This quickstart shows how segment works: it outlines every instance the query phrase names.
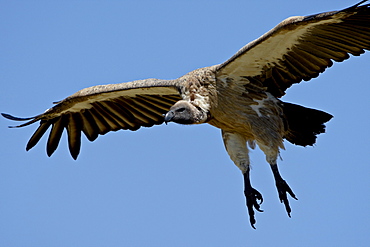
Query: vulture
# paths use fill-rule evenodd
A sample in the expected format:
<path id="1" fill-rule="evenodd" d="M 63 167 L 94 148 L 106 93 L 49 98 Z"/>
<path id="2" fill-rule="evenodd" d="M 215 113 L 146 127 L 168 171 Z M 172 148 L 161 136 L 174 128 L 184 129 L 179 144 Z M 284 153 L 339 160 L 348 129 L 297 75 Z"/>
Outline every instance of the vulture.
<path id="1" fill-rule="evenodd" d="M 174 80 L 148 79 L 123 83 L 93 86 L 81 90 L 59 102 L 43 113 L 34 117 L 22 118 L 2 113 L 5 118 L 17 121 L 28 121 L 15 127 L 23 127 L 38 122 L 38 127 L 28 142 L 26 148 L 28 150 L 35 146 L 50 127 L 46 148 L 47 155 L 51 156 L 57 148 L 64 129 L 66 129 L 70 154 L 75 159 L 79 156 L 82 132 L 90 142 L 111 131 L 124 130 L 137 130 L 141 127 L 148 127 L 170 122 L 187 125 L 207 123 L 220 129 L 226 151 L 234 163 L 242 172 L 244 179 L 244 193 L 250 224 L 255 229 L 255 211 L 262 212 L 261 206 L 263 199 L 261 193 L 252 186 L 250 179 L 250 169 L 249 148 L 254 149 L 256 145 L 263 151 L 272 171 L 274 177 L 279 199 L 284 206 L 289 218 L 291 213 L 288 197 L 298 199 L 288 184 L 279 173 L 277 162 L 280 149 L 284 149 L 284 139 L 293 144 L 303 146 L 312 146 L 316 141 L 317 135 L 325 132 L 325 125 L 333 116 L 325 112 L 282 101 L 281 98 L 291 85 L 315 78 L 336 62 L 342 62 L 352 56 L 358 56 L 370 49 L 370 5 L 366 0 L 342 10 L 322 13 L 306 16 L 298 16 L 287 18 L 265 34 L 241 48 L 236 54 L 223 63 L 194 70 Z"/>

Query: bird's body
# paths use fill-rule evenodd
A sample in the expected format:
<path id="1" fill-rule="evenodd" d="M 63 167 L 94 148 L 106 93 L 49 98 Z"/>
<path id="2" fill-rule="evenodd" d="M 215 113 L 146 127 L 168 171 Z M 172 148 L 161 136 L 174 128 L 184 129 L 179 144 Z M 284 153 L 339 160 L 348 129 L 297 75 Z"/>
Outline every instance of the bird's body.
<path id="1" fill-rule="evenodd" d="M 285 102 L 280 99 L 291 85 L 316 77 L 333 64 L 332 60 L 339 62 L 349 58 L 349 54 L 359 55 L 370 49 L 370 4 L 360 5 L 367 1 L 362 2 L 344 10 L 323 13 L 304 17 L 300 16 L 286 19 L 269 32 L 239 50 L 233 57 L 221 64 L 195 70 L 175 80 L 149 79 L 124 83 L 96 86 L 83 89 L 61 101 L 42 114 L 29 118 L 19 118 L 6 114 L 2 114 L 7 118 L 18 121 L 31 120 L 17 127 L 22 127 L 39 121 L 40 125 L 28 143 L 26 150 L 32 149 L 51 126 L 51 129 L 47 143 L 47 152 L 49 156 L 57 149 L 63 130 L 67 130 L 69 147 L 72 157 L 76 159 L 80 151 L 81 132 L 85 134 L 90 141 L 94 141 L 98 136 L 121 129 L 136 130 L 142 126 L 148 127 L 165 122 L 173 122 L 181 124 L 198 124 L 207 123 L 220 129 L 226 149 L 231 159 L 244 175 L 245 193 L 251 225 L 255 225 L 254 210 L 261 211 L 259 199 L 262 203 L 262 195 L 251 186 L 249 175 L 250 166 L 248 146 L 255 149 L 256 144 L 264 152 L 273 172 L 280 200 L 284 203 L 289 216 L 291 211 L 286 194 L 296 199 L 295 195 L 280 175 L 277 166 L 278 151 L 284 148 L 284 139 L 301 146 L 314 145 L 318 134 L 325 132 L 325 123 L 333 117 L 329 113 Z"/>

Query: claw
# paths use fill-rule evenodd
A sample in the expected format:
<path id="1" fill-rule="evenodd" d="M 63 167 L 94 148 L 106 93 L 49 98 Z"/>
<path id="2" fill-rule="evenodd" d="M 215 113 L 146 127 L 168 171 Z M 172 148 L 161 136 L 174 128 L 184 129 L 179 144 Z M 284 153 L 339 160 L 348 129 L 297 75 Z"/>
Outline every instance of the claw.
<path id="1" fill-rule="evenodd" d="M 260 209 L 260 206 L 263 202 L 263 198 L 260 192 L 259 192 L 255 189 L 251 187 L 247 187 L 244 192 L 246 199 L 246 203 L 248 210 L 249 218 L 252 228 L 256 229 L 254 225 L 256 222 L 254 215 L 255 215 L 254 209 L 255 209 L 260 212 L 262 212 L 264 211 Z"/>
<path id="2" fill-rule="evenodd" d="M 279 197 L 281 203 L 284 203 L 288 216 L 291 217 L 290 212 L 291 214 L 291 210 L 287 196 L 287 192 L 293 199 L 298 200 L 292 190 L 286 182 L 281 176 L 278 170 L 278 168 L 276 164 L 271 164 L 271 168 L 273 172 Z"/>
<path id="3" fill-rule="evenodd" d="M 288 216 L 291 217 L 290 212 L 291 214 L 291 210 L 287 196 L 287 192 L 293 199 L 298 200 L 292 190 L 286 182 L 285 180 L 281 179 L 280 181 L 280 179 L 276 181 L 276 186 L 278 191 L 279 197 L 281 203 L 284 203 Z"/>
<path id="4" fill-rule="evenodd" d="M 256 229 L 254 225 L 256 222 L 254 215 L 255 215 L 254 209 L 255 209 L 260 212 L 264 212 L 260 208 L 261 203 L 262 205 L 263 199 L 263 198 L 260 192 L 259 192 L 251 186 L 249 174 L 249 169 L 243 174 L 244 178 L 244 192 L 246 199 L 246 205 L 248 210 L 249 218 L 250 223 L 253 229 Z"/>

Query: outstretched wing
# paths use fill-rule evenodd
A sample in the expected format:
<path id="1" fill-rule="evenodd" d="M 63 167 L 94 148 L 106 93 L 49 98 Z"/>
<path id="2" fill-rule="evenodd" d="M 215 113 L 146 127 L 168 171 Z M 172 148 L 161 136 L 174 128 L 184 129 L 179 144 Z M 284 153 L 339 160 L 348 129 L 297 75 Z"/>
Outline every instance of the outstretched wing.
<path id="1" fill-rule="evenodd" d="M 240 81 L 245 84 L 248 82 L 268 91 L 278 98 L 285 94 L 285 90 L 295 83 L 298 83 L 303 80 L 307 81 L 318 76 L 322 72 L 333 64 L 332 61 L 341 62 L 349 58 L 349 54 L 357 56 L 370 49 L 370 4 L 360 5 L 367 1 L 363 1 L 351 7 L 340 11 L 329 12 L 308 16 L 299 16 L 289 18 L 283 21 L 274 28 L 259 38 L 251 42 L 238 51 L 235 55 L 218 67 L 217 77 L 222 80 L 228 81 L 229 80 Z"/>
<path id="2" fill-rule="evenodd" d="M 40 125 L 28 142 L 26 150 L 28 150 L 35 146 L 50 126 L 52 126 L 47 143 L 47 153 L 50 157 L 58 146 L 61 137 L 65 128 L 67 130 L 69 149 L 73 158 L 76 159 L 80 151 L 81 139 L 81 132 L 83 132 L 90 141 L 94 141 L 99 135 L 103 135 L 110 131 L 116 131 L 120 129 L 137 130 L 142 126 L 149 127 L 163 123 L 164 119 L 163 114 L 165 114 L 174 103 L 181 99 L 179 92 L 179 87 L 175 81 L 171 81 L 151 79 L 132 82 L 95 86 L 84 89 L 59 102 L 53 107 L 45 111 L 45 113 L 29 118 L 22 118 L 14 117 L 8 114 L 1 114 L 5 117 L 12 120 L 20 121 L 31 120 L 23 124 L 15 127 L 23 127 L 39 121 Z"/>

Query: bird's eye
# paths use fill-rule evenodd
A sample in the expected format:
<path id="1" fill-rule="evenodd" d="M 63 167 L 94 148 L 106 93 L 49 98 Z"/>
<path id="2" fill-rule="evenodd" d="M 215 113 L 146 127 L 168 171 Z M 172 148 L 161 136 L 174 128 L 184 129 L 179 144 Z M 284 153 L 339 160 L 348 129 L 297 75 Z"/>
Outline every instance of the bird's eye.
<path id="1" fill-rule="evenodd" d="M 176 111 L 180 113 L 185 111 L 185 110 L 184 106 L 183 108 L 180 108 L 176 110 Z"/>

